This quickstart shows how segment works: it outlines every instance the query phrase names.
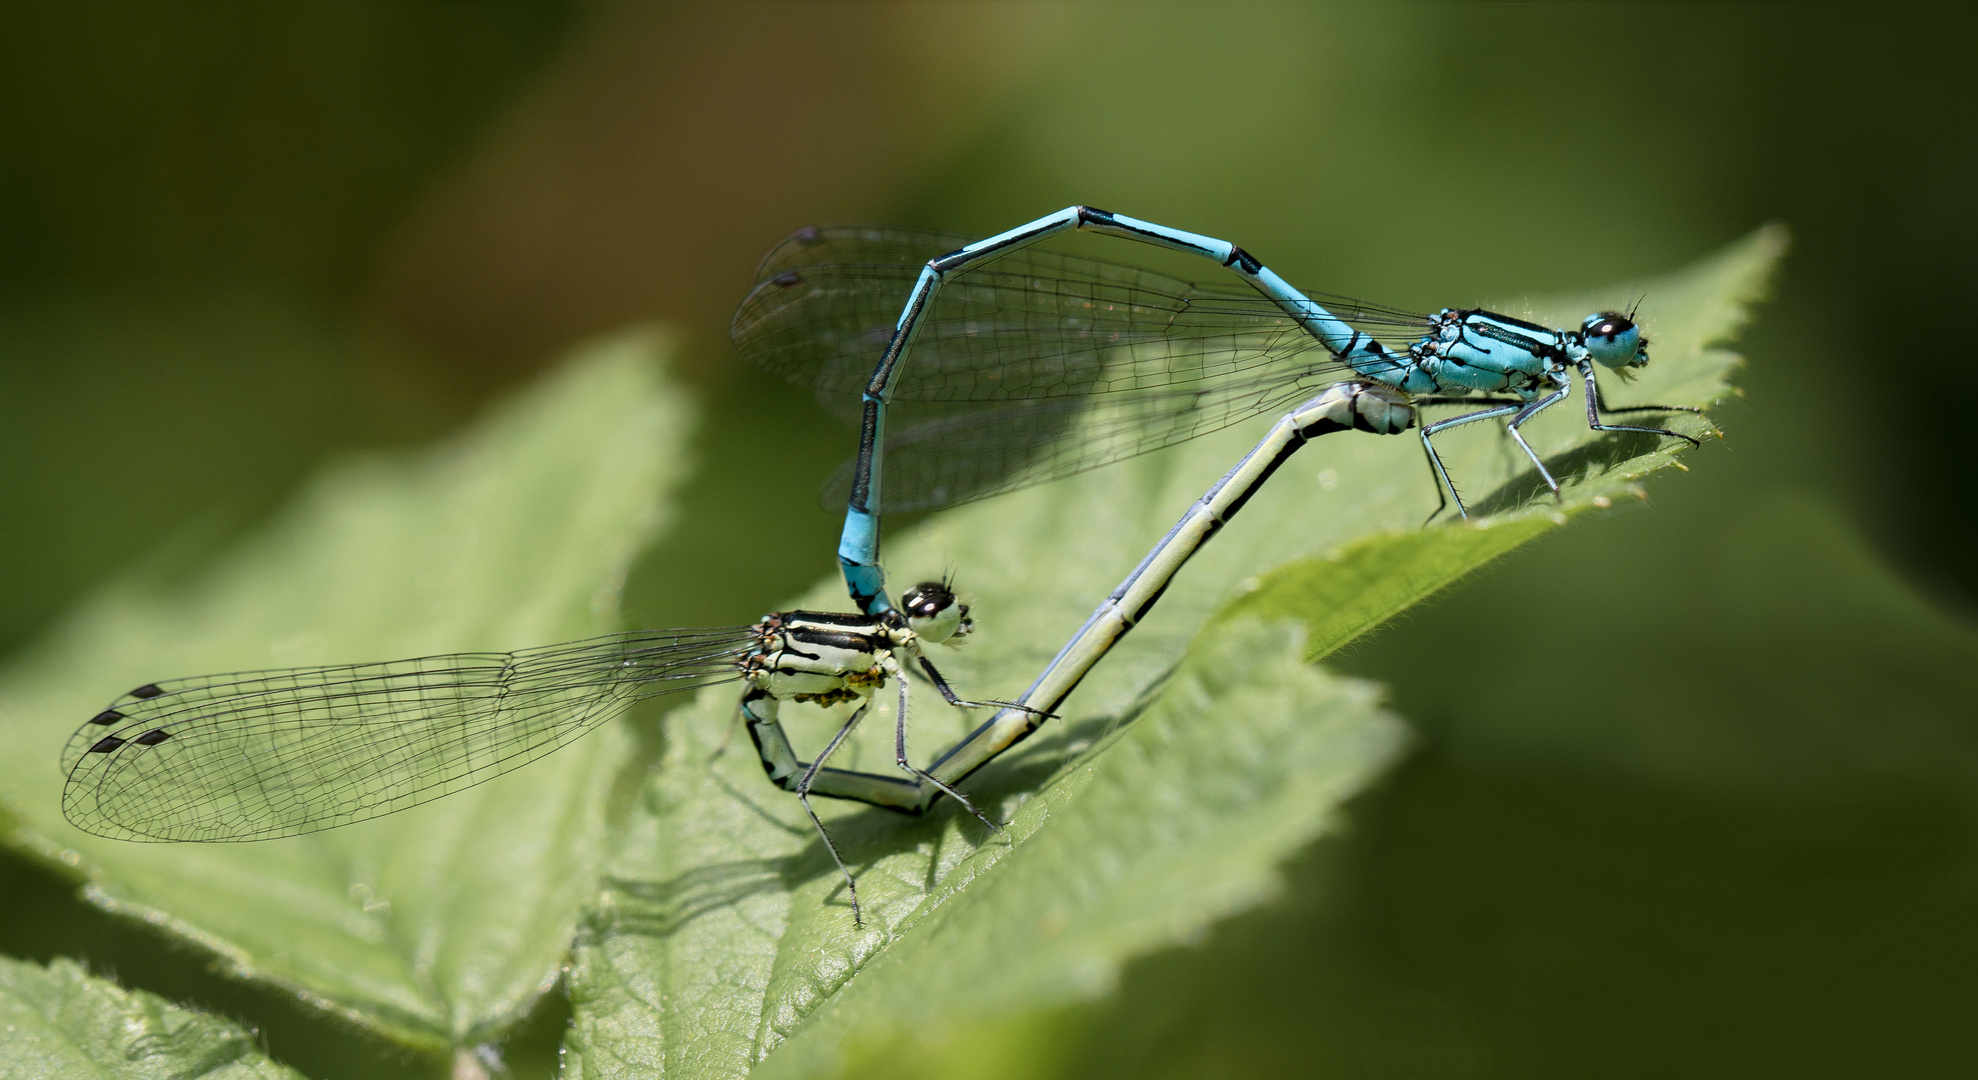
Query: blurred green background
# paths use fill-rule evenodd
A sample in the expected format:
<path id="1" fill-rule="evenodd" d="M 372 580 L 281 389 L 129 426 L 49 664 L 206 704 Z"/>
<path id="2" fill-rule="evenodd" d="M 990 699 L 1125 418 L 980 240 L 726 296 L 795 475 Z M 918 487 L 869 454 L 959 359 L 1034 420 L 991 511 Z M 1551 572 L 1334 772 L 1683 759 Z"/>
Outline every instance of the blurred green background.
<path id="1" fill-rule="evenodd" d="M 1653 506 L 1586 521 L 1530 547 L 1335 659 L 1381 681 L 1425 737 L 1413 760 L 1354 808 L 1354 830 L 1301 856 L 1284 901 L 1132 968 L 1118 997 L 1063 1018 L 1064 1075 L 1562 1076 L 1964 1074 L 1978 958 L 1978 578 L 1961 393 L 1978 226 L 1970 14 L 1944 11 L 1624 6 L 577 5 L 508 0 L 492 3 L 13 5 L 0 18 L 0 651 L 19 649 L 98 580 L 140 562 L 171 574 L 257 523 L 328 455 L 437 436 L 589 335 L 652 319 L 681 329 L 707 417 L 685 525 L 648 556 L 627 591 L 628 617 L 647 626 L 743 622 L 828 572 L 835 523 L 813 500 L 833 461 L 763 454 L 765 439 L 851 443 L 803 394 L 740 367 L 724 328 L 762 250 L 804 222 L 888 220 L 985 234 L 1078 201 L 1237 240 L 1295 282 L 1424 308 L 1563 291 L 1675 268 L 1774 218 L 1796 234 L 1778 290 L 1745 340 L 1747 400 L 1719 412 L 1730 438 L 1651 486 Z M 227 985 L 144 931 L 102 917 L 39 867 L 0 856 L 0 953 L 84 957 L 127 982 L 259 1024 L 276 1055 L 318 1076 L 421 1068 L 272 996 Z M 548 1068 L 562 1016 L 553 1002 L 509 1051 L 521 1072 Z M 786 526 L 773 536 L 738 532 L 767 507 Z M 705 566 L 687 582 L 652 570 L 667 559 Z"/>

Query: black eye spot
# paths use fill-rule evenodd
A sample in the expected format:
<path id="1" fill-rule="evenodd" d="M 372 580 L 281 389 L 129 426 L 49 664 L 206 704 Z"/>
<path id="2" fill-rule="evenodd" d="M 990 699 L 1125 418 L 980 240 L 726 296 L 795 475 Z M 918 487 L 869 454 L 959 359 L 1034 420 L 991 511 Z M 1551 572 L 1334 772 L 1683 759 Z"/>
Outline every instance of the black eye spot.
<path id="1" fill-rule="evenodd" d="M 951 590 L 939 582 L 924 582 L 906 591 L 901 597 L 902 605 L 910 618 L 931 618 L 939 615 L 954 604 L 955 598 Z"/>
<path id="2" fill-rule="evenodd" d="M 148 699 L 161 695 L 164 691 L 155 684 L 146 684 L 130 691 L 130 696 L 142 699 Z"/>
<path id="3" fill-rule="evenodd" d="M 170 737 L 170 733 L 162 729 L 153 729 L 136 737 L 134 741 L 145 746 L 155 746 L 165 741 Z"/>
<path id="4" fill-rule="evenodd" d="M 779 287 L 788 288 L 802 283 L 803 279 L 800 273 L 796 271 L 791 271 L 775 276 L 771 281 Z"/>
<path id="5" fill-rule="evenodd" d="M 1635 329 L 1635 325 L 1632 320 L 1617 314 L 1607 314 L 1594 319 L 1584 328 L 1584 332 L 1590 336 L 1595 336 L 1610 340 L 1619 335 L 1624 334 Z"/>
<path id="6" fill-rule="evenodd" d="M 125 718 L 123 714 L 114 710 L 106 710 L 91 718 L 90 723 L 96 725 L 107 726 Z"/>
<path id="7" fill-rule="evenodd" d="M 125 740 L 115 736 L 105 736 L 90 747 L 88 752 L 108 754 L 124 744 Z"/>

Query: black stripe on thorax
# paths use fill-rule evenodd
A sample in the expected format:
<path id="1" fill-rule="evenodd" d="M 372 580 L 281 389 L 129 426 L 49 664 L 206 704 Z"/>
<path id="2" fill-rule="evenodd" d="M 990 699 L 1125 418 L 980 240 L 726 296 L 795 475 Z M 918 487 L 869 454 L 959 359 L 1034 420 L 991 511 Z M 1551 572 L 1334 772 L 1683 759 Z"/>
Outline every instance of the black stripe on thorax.
<path id="1" fill-rule="evenodd" d="M 855 652 L 876 653 L 890 648 L 890 643 L 883 638 L 829 630 L 795 627 L 784 632 L 789 641 L 801 645 Z"/>
<path id="2" fill-rule="evenodd" d="M 857 613 L 798 610 L 783 613 L 784 625 L 791 626 L 802 624 L 855 629 L 870 632 L 879 632 L 882 628 L 874 617 Z"/>
<path id="3" fill-rule="evenodd" d="M 1476 316 L 1529 330 L 1550 337 L 1557 337 L 1557 329 L 1484 309 L 1474 309 L 1470 311 L 1461 313 L 1465 321 L 1472 316 Z"/>
<path id="4" fill-rule="evenodd" d="M 1465 330 L 1481 337 L 1505 344 L 1534 355 L 1545 355 L 1548 345 L 1544 342 L 1527 335 L 1503 328 L 1488 322 L 1466 323 Z"/>

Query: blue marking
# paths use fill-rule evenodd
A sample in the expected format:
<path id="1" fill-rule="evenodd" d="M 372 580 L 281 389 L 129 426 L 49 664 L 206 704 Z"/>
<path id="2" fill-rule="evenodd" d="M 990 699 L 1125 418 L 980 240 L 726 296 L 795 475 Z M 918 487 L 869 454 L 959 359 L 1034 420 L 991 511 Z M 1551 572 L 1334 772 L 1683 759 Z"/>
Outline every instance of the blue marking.
<path id="1" fill-rule="evenodd" d="M 737 312 L 734 337 L 742 353 L 792 379 L 835 391 L 852 390 L 847 373 L 869 370 L 859 458 L 839 549 L 849 588 L 867 611 L 889 608 L 878 570 L 878 516 L 886 509 L 938 507 L 1029 486 L 1227 427 L 1331 383 L 1369 379 L 1444 406 L 1467 396 L 1478 409 L 1424 428 L 1424 444 L 1444 507 L 1455 493 L 1430 436 L 1454 426 L 1500 417 L 1548 484 L 1551 474 L 1518 435 L 1518 427 L 1568 395 L 1579 370 L 1594 430 L 1639 430 L 1695 441 L 1669 429 L 1620 427 L 1602 422 L 1594 369 L 1641 367 L 1648 349 L 1630 314 L 1599 312 L 1574 329 L 1550 329 L 1486 311 L 1448 309 L 1427 315 L 1297 289 L 1249 253 L 1227 241 L 1093 208 L 1074 206 L 979 241 L 956 245 L 947 237 L 869 227 L 808 230 L 764 259 L 761 283 Z M 1181 282 L 1134 265 L 1024 252 L 1039 241 L 1072 230 L 1122 238 L 1211 260 L 1249 287 Z M 1146 430 L 1083 431 L 1075 423 L 1078 398 L 1099 392 L 1127 407 L 1148 402 Z M 888 430 L 895 399 L 945 408 L 938 421 Z M 886 458 L 917 454 L 881 498 Z M 883 349 L 870 339 L 881 318 L 892 324 Z M 937 309 L 935 301 L 949 285 L 960 290 Z"/>
<path id="2" fill-rule="evenodd" d="M 885 594 L 883 569 L 878 565 L 879 517 L 875 514 L 850 509 L 846 516 L 838 551 L 842 572 L 852 597 L 865 614 L 875 615 L 891 609 L 892 605 Z"/>

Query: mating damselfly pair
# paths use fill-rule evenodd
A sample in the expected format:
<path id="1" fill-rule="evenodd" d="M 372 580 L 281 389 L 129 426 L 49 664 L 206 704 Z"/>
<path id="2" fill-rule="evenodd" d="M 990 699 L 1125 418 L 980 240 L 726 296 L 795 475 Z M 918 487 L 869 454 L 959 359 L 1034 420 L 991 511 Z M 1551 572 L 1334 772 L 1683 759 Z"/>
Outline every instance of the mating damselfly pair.
<path id="1" fill-rule="evenodd" d="M 1669 429 L 1605 424 L 1606 410 L 1595 373 L 1646 364 L 1648 343 L 1630 313 L 1599 312 L 1567 331 L 1472 308 L 1423 315 L 1297 290 L 1232 244 L 1077 206 L 976 244 L 910 229 L 802 229 L 771 252 L 734 322 L 737 348 L 763 367 L 847 401 L 862 421 L 857 457 L 845 475 L 847 514 L 839 555 L 858 613 L 780 612 L 747 627 L 637 632 L 503 654 L 471 654 L 167 681 L 136 688 L 82 726 L 64 752 L 66 815 L 87 831 L 130 840 L 250 840 L 295 835 L 379 816 L 443 796 L 521 766 L 576 738 L 637 700 L 730 679 L 745 682 L 741 712 L 770 779 L 798 796 L 843 875 L 856 920 L 856 882 L 809 800 L 823 794 L 920 814 L 946 793 L 994 828 L 955 788 L 964 778 L 1031 733 L 1152 605 L 1183 564 L 1306 440 L 1348 428 L 1390 435 L 1418 426 L 1439 494 L 1466 514 L 1432 438 L 1451 427 L 1499 417 L 1550 489 L 1559 486 L 1519 428 L 1568 394 L 1579 371 L 1591 427 L 1695 439 Z M 1284 417 L 1160 542 L 1014 702 L 965 700 L 947 685 L 923 646 L 964 641 L 973 620 L 944 583 L 924 583 L 891 601 L 878 562 L 882 510 L 944 506 L 1027 487 L 1185 440 L 1275 410 Z M 1030 245 L 1071 229 L 1125 238 L 1215 260 L 1236 280 L 1192 283 L 1131 263 L 1078 258 Z M 998 706 L 992 718 L 923 769 L 909 761 L 907 672 L 915 669 L 958 707 Z M 835 769 L 826 764 L 889 678 L 899 683 L 894 776 Z M 794 751 L 780 723 L 784 701 L 852 706 L 829 745 L 807 762 Z M 1478 406 L 1434 424 L 1419 424 L 1422 405 Z"/>

